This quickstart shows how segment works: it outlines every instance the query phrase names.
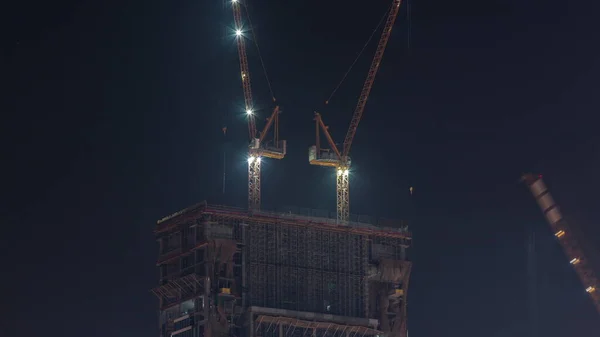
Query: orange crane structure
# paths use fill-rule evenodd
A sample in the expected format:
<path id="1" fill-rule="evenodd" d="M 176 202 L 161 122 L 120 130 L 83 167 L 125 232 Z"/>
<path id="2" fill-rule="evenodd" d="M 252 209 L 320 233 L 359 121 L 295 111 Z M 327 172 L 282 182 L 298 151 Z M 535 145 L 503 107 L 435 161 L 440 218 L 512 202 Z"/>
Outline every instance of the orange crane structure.
<path id="1" fill-rule="evenodd" d="M 256 111 L 254 108 L 250 73 L 246 49 L 246 39 L 243 28 L 242 11 L 242 4 L 240 0 L 232 0 L 231 3 L 234 18 L 236 41 L 240 65 L 242 85 L 244 94 L 245 110 L 248 125 L 249 137 L 250 142 L 248 152 L 248 208 L 256 210 L 260 209 L 261 199 L 261 162 L 263 157 L 277 159 L 283 159 L 286 154 L 286 140 L 279 140 L 279 118 L 280 110 L 279 106 L 275 106 L 262 131 L 257 132 L 256 119 Z M 267 134 L 273 127 L 273 139 L 269 141 L 265 141 Z M 271 98 L 275 102 L 275 96 Z"/>
<path id="2" fill-rule="evenodd" d="M 585 254 L 578 241 L 574 235 L 572 229 L 563 218 L 558 206 L 557 206 L 543 181 L 541 176 L 536 176 L 529 174 L 525 174 L 522 179 L 527 184 L 531 192 L 538 203 L 546 219 L 553 231 L 555 236 L 563 248 L 569 260 L 582 282 L 586 291 L 592 299 L 599 313 L 600 313 L 600 279 L 595 275 L 592 267 L 586 258 Z"/>
<path id="3" fill-rule="evenodd" d="M 342 151 L 338 149 L 321 117 L 319 113 L 315 111 L 316 131 L 316 145 L 309 147 L 309 164 L 336 168 L 337 210 L 337 219 L 341 221 L 349 221 L 349 171 L 351 164 L 351 159 L 349 156 L 350 149 L 358 126 L 362 117 L 365 107 L 377 73 L 395 21 L 401 4 L 401 0 L 393 0 L 374 56 L 361 92 L 348 129 L 344 141 Z M 331 149 L 321 148 L 320 139 L 320 131 L 323 132 Z"/>

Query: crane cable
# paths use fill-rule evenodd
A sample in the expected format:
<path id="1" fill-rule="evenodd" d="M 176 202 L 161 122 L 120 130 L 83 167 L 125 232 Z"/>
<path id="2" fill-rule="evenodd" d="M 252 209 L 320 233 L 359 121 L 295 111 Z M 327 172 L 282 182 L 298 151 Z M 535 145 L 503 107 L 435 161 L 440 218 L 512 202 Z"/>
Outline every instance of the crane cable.
<path id="1" fill-rule="evenodd" d="M 341 85 L 345 80 L 360 57 L 365 50 L 368 45 L 377 31 L 384 21 L 387 15 L 391 8 L 390 6 L 390 9 L 387 9 L 374 29 L 359 53 L 358 54 L 354 61 L 346 72 L 329 97 L 325 102 L 326 106 L 337 91 Z"/>
<path id="2" fill-rule="evenodd" d="M 265 78 L 266 78 L 267 83 L 273 102 L 277 101 L 273 92 L 271 84 L 266 68 L 257 40 L 256 36 L 251 19 L 249 13 L 247 5 L 243 1 L 242 4 L 244 4 L 246 15 L 252 34 L 253 41 L 256 47 L 261 64 Z"/>

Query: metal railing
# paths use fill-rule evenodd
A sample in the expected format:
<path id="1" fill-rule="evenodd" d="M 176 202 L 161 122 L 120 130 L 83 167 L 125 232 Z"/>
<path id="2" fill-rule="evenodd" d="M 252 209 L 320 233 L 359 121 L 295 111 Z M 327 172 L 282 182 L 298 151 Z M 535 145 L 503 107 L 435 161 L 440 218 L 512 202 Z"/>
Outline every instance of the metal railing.
<path id="1" fill-rule="evenodd" d="M 247 209 L 229 206 L 219 205 L 207 205 L 207 208 L 226 212 L 230 212 L 268 216 L 288 219 L 293 220 L 300 220 L 311 221 L 336 225 L 344 225 L 352 227 L 365 228 L 371 228 L 379 230 L 386 229 L 397 232 L 408 232 L 408 224 L 406 221 L 381 218 L 362 215 L 350 214 L 350 221 L 338 221 L 336 212 L 331 212 L 324 210 L 319 210 L 307 208 L 291 207 L 284 207 L 271 211 L 267 210 L 253 211 L 248 211 Z"/>

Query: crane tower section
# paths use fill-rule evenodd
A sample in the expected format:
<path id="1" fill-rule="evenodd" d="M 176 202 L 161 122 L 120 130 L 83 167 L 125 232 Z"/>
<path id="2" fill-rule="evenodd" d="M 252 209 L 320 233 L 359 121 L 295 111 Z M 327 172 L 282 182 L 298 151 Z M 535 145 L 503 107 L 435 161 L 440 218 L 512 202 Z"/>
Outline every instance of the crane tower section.
<path id="1" fill-rule="evenodd" d="M 343 221 L 348 221 L 350 216 L 349 206 L 350 202 L 349 193 L 349 172 L 351 164 L 351 160 L 349 154 L 356 131 L 363 114 L 365 107 L 377 73 L 394 24 L 401 4 L 401 0 L 393 0 L 387 16 L 383 30 L 362 89 L 347 132 L 343 145 L 342 152 L 338 149 L 322 119 L 320 113 L 315 113 L 316 129 L 316 145 L 309 147 L 309 163 L 313 165 L 336 168 L 337 216 L 338 220 Z M 326 136 L 330 149 L 320 147 L 320 134 L 321 132 Z"/>
<path id="2" fill-rule="evenodd" d="M 261 199 L 261 167 L 262 157 L 266 158 L 281 159 L 285 157 L 286 151 L 286 140 L 279 140 L 279 115 L 281 112 L 279 106 L 275 106 L 270 116 L 266 119 L 266 123 L 262 131 L 257 133 L 256 118 L 256 112 L 253 101 L 251 80 L 246 47 L 242 16 L 242 4 L 240 0 L 232 0 L 231 3 L 234 19 L 236 40 L 240 65 L 242 85 L 244 95 L 245 107 L 245 111 L 247 119 L 250 143 L 248 153 L 248 208 L 257 210 L 260 209 Z M 273 130 L 273 138 L 267 140 L 266 136 Z"/>
<path id="3" fill-rule="evenodd" d="M 591 297 L 599 313 L 600 313 L 600 281 L 594 273 L 592 266 L 589 264 L 584 252 L 569 226 L 563 218 L 558 206 L 556 204 L 541 177 L 542 176 L 525 175 L 523 178 L 541 209 L 555 236 L 563 248 L 570 262 L 584 285 L 585 290 Z"/>

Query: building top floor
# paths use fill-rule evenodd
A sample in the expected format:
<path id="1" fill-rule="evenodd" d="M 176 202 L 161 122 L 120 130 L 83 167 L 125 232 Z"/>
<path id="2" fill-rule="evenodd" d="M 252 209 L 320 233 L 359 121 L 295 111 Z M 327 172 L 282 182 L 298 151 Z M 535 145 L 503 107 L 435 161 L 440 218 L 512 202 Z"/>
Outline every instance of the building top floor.
<path id="1" fill-rule="evenodd" d="M 365 216 L 351 216 L 351 221 L 340 221 L 335 218 L 335 213 L 308 209 L 287 208 L 276 211 L 250 210 L 228 206 L 218 205 L 212 205 L 205 202 L 201 202 L 158 220 L 155 230 L 156 234 L 170 231 L 179 226 L 204 216 L 213 215 L 226 218 L 233 218 L 245 221 L 249 223 L 279 223 L 288 225 L 307 226 L 317 226 L 325 230 L 352 232 L 354 233 L 378 236 L 401 238 L 410 240 L 412 236 L 405 221 L 376 218 Z"/>

